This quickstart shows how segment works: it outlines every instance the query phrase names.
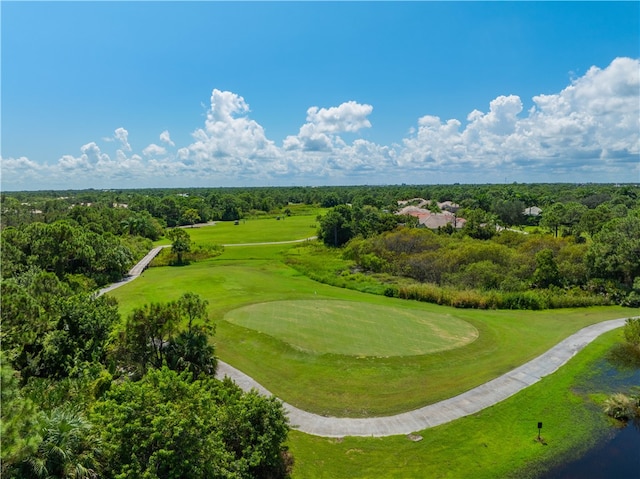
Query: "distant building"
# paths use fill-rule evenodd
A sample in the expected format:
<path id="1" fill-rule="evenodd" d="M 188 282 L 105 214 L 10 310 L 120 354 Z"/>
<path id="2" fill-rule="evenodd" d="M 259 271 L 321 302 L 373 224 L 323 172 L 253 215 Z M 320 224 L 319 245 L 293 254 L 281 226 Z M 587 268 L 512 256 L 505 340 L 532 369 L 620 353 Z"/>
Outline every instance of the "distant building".
<path id="1" fill-rule="evenodd" d="M 457 212 L 460 207 L 461 206 L 457 204 L 450 201 L 444 201 L 446 202 L 438 203 L 438 206 L 441 210 L 446 211 L 453 213 Z"/>
<path id="2" fill-rule="evenodd" d="M 542 209 L 536 206 L 532 206 L 527 208 L 522 213 L 526 216 L 538 216 L 542 213 Z"/>
<path id="3" fill-rule="evenodd" d="M 408 215 L 416 217 L 418 220 L 419 226 L 434 230 L 445 227 L 450 223 L 455 229 L 460 229 L 464 227 L 466 223 L 466 219 L 458 217 L 453 213 L 449 211 L 444 211 L 440 213 L 434 213 L 427 209 L 421 208 L 417 206 L 406 206 L 397 212 L 398 215 Z"/>

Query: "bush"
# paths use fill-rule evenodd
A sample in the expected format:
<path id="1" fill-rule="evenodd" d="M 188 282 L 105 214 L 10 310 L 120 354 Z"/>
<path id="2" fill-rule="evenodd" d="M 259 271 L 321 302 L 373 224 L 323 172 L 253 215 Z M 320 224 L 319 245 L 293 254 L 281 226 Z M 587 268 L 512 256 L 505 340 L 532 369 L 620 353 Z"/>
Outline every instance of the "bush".
<path id="1" fill-rule="evenodd" d="M 502 301 L 502 307 L 505 309 L 525 309 L 536 310 L 545 309 L 549 306 L 546 300 L 541 294 L 531 291 L 527 291 L 525 292 L 516 292 L 503 294 Z"/>
<path id="2" fill-rule="evenodd" d="M 615 393 L 605 400 L 603 407 L 605 413 L 615 419 L 625 422 L 640 415 L 640 405 L 638 399 L 626 395 L 622 393 Z"/>
<path id="3" fill-rule="evenodd" d="M 398 288 L 394 286 L 387 286 L 384 290 L 384 296 L 391 297 L 398 297 Z"/>
<path id="4" fill-rule="evenodd" d="M 625 326 L 623 332 L 626 342 L 631 346 L 636 348 L 640 348 L 640 318 L 627 318 Z"/>

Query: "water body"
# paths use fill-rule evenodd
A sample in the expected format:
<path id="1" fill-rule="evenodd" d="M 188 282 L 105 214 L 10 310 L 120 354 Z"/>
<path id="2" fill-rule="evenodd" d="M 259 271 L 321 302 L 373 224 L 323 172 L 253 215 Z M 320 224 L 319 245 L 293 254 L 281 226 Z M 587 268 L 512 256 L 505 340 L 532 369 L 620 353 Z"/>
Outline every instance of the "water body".
<path id="1" fill-rule="evenodd" d="M 609 435 L 582 457 L 576 460 L 558 466 L 543 475 L 539 479 L 640 479 L 640 421 L 619 429 L 612 428 Z M 640 364 L 629 363 L 623 364 L 610 358 L 601 360 L 594 369 L 593 373 L 584 379 L 583 392 L 590 391 L 603 391 L 609 394 L 617 392 L 629 392 L 631 388 L 640 386 Z"/>

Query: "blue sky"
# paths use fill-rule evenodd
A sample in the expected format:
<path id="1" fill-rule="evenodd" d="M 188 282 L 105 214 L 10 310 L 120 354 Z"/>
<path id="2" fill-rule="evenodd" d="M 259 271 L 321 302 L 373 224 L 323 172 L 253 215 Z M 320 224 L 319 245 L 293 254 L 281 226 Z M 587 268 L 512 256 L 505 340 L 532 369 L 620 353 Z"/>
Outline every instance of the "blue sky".
<path id="1" fill-rule="evenodd" d="M 34 189 L 433 183 L 572 182 L 640 182 L 640 4 L 636 2 L 188 2 L 1 2 L 2 21 L 1 124 L 2 188 L 8 190 Z"/>

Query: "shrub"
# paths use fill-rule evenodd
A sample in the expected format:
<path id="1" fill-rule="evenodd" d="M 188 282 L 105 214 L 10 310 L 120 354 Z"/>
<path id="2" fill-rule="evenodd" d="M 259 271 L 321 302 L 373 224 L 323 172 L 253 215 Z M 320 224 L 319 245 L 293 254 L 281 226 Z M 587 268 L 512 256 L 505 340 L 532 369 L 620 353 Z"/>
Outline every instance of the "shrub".
<path id="1" fill-rule="evenodd" d="M 615 419 L 622 421 L 627 421 L 632 418 L 637 417 L 640 413 L 638 399 L 630 397 L 622 393 L 615 393 L 605 400 L 603 407 L 605 413 Z"/>
<path id="2" fill-rule="evenodd" d="M 627 344 L 636 348 L 640 348 L 640 318 L 627 318 L 625 326 L 623 332 Z"/>
<path id="3" fill-rule="evenodd" d="M 532 291 L 505 293 L 504 292 L 502 300 L 502 307 L 506 309 L 528 309 L 535 310 L 546 309 L 548 305 L 546 300 L 542 296 L 542 295 Z"/>

